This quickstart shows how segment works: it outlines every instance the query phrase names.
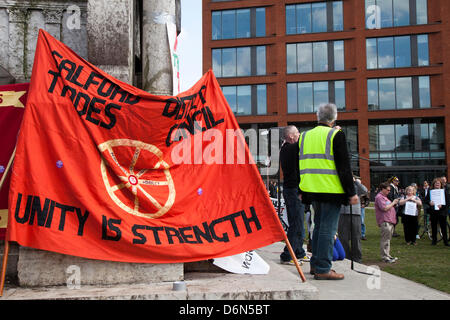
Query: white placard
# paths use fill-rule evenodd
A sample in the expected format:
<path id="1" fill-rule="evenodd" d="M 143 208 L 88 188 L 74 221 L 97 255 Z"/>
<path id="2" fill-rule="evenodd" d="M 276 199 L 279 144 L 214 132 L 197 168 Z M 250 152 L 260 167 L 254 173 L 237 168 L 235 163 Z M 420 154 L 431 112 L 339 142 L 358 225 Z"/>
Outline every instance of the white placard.
<path id="1" fill-rule="evenodd" d="M 434 202 L 434 204 L 435 210 L 439 210 L 438 205 L 444 205 L 446 204 L 445 199 L 444 189 L 433 189 L 429 191 L 430 193 L 430 201 Z"/>
<path id="2" fill-rule="evenodd" d="M 232 273 L 241 274 L 268 274 L 270 267 L 255 251 L 247 251 L 247 252 L 227 257 L 215 258 L 213 264 L 223 269 Z"/>
<path id="3" fill-rule="evenodd" d="M 418 215 L 417 214 L 417 204 L 415 202 L 407 201 L 405 205 L 405 215 L 414 216 Z"/>

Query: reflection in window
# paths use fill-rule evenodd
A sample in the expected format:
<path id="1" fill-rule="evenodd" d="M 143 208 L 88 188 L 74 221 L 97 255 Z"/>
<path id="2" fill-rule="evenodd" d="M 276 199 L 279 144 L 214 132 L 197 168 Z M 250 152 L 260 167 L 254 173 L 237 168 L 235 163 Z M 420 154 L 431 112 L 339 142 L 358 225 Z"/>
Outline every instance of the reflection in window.
<path id="1" fill-rule="evenodd" d="M 236 115 L 247 115 L 251 114 L 252 103 L 251 98 L 251 86 L 243 85 L 245 86 L 237 86 L 237 110 Z"/>
<path id="2" fill-rule="evenodd" d="M 418 66 L 427 66 L 429 65 L 429 61 L 428 40 L 428 35 L 424 34 L 425 35 L 418 35 L 417 38 L 417 44 L 418 54 L 417 52 L 418 60 Z"/>
<path id="3" fill-rule="evenodd" d="M 334 41 L 334 70 L 336 71 L 340 71 L 344 70 L 344 41 Z"/>
<path id="4" fill-rule="evenodd" d="M 344 70 L 344 41 L 338 41 L 318 42 L 308 43 L 286 44 L 287 66 L 287 74 L 296 73 L 323 72 L 332 71 L 340 71 Z"/>
<path id="5" fill-rule="evenodd" d="M 250 47 L 242 47 L 236 49 L 237 55 L 237 65 L 236 63 L 237 69 L 237 76 L 249 76 L 251 73 L 251 64 L 250 51 Z"/>
<path id="6" fill-rule="evenodd" d="M 377 54 L 378 52 L 378 67 L 381 68 L 393 68 L 394 66 L 394 53 L 393 38 L 391 37 L 386 37 L 384 38 L 379 38 L 377 43 L 378 49 Z"/>
<path id="7" fill-rule="evenodd" d="M 427 0 L 416 0 L 416 24 L 420 25 L 421 24 L 427 24 L 428 19 L 427 18 L 428 13 L 427 10 Z"/>
<path id="8" fill-rule="evenodd" d="M 419 107 L 422 108 L 430 108 L 431 106 L 430 91 L 430 80 L 428 76 L 420 76 L 419 78 L 418 76 L 419 82 Z"/>
<path id="9" fill-rule="evenodd" d="M 313 45 L 313 70 L 316 72 L 324 72 L 328 70 L 328 47 L 326 42 L 314 42 Z M 299 52 L 300 56 L 303 53 Z"/>
<path id="10" fill-rule="evenodd" d="M 257 114 L 259 115 L 263 115 L 267 114 L 267 100 L 266 85 L 258 85 L 256 86 L 257 92 Z"/>
<path id="11" fill-rule="evenodd" d="M 427 0 L 365 0 L 366 16 L 367 28 L 380 28 L 398 27 L 402 26 L 426 24 L 428 23 L 427 14 Z"/>
<path id="12" fill-rule="evenodd" d="M 395 67 L 406 67 L 411 66 L 411 55 L 410 36 L 400 36 L 393 39 L 395 39 L 394 44 L 395 42 Z"/>
<path id="13" fill-rule="evenodd" d="M 288 113 L 308 113 L 315 112 L 321 104 L 330 102 L 336 104 L 339 110 L 345 110 L 345 81 L 324 81 L 322 82 L 310 82 L 288 83 L 287 86 Z"/>
<path id="14" fill-rule="evenodd" d="M 230 10 L 228 11 L 223 11 L 222 14 L 222 39 L 229 39 L 236 38 L 236 24 L 235 20 L 236 16 L 236 11 L 234 10 Z"/>
<path id="15" fill-rule="evenodd" d="M 212 40 L 231 39 L 241 38 L 260 37 L 265 36 L 265 8 L 253 8 L 249 9 L 245 9 L 214 11 L 212 13 Z"/>
<path id="16" fill-rule="evenodd" d="M 343 81 L 336 81 L 334 82 L 335 88 L 335 101 L 334 101 L 339 111 L 340 110 L 345 110 L 345 81 L 341 80 Z"/>
<path id="17" fill-rule="evenodd" d="M 367 83 L 368 93 L 368 106 L 369 110 L 382 110 L 403 109 L 424 108 L 428 108 L 431 106 L 430 97 L 430 91 L 429 76 L 422 76 L 418 77 L 406 77 L 390 78 L 368 79 Z"/>
<path id="18" fill-rule="evenodd" d="M 237 31 L 236 34 L 236 38 L 249 38 L 250 36 L 250 10 L 248 9 L 238 9 L 240 10 L 236 10 L 236 27 Z"/>
<path id="19" fill-rule="evenodd" d="M 428 45 L 428 35 L 418 35 L 390 37 L 370 38 L 366 39 L 366 47 L 367 69 L 408 67 L 413 66 L 425 66 L 429 65 Z M 417 49 L 417 52 L 411 52 Z"/>
<path id="20" fill-rule="evenodd" d="M 378 145 L 379 147 L 379 151 L 393 151 L 395 148 L 395 139 L 392 138 L 395 137 L 394 125 L 380 125 L 379 128 L 378 133 L 379 141 Z"/>
<path id="21" fill-rule="evenodd" d="M 394 26 L 405 26 L 410 25 L 409 13 L 410 11 L 409 4 L 409 0 L 393 0 L 393 8 Z"/>
<path id="22" fill-rule="evenodd" d="M 266 71 L 266 59 L 265 46 L 259 46 L 255 47 L 244 47 L 232 48 L 212 49 L 212 65 L 214 73 L 217 77 L 229 77 L 259 75 L 265 75 Z M 251 60 L 254 56 L 255 61 Z"/>
<path id="23" fill-rule="evenodd" d="M 412 165 L 411 160 L 416 159 L 415 165 L 431 165 L 431 159 L 445 159 L 444 126 L 442 122 L 423 122 L 419 119 L 414 119 L 404 123 L 376 124 L 369 124 L 369 139 L 370 159 L 375 161 L 384 160 L 397 161 L 391 165 L 399 165 L 403 163 L 399 161 L 410 160 L 406 165 Z M 434 164 L 440 164 L 440 161 L 434 161 Z"/>
<path id="24" fill-rule="evenodd" d="M 387 78 L 383 79 L 379 79 L 379 94 L 380 110 L 387 109 L 395 109 L 395 79 L 393 78 Z"/>
<path id="25" fill-rule="evenodd" d="M 225 86 L 221 87 L 223 93 L 233 113 L 238 116 L 245 115 L 262 115 L 267 114 L 267 93 L 266 84 L 260 85 L 253 85 L 231 86 Z"/>
<path id="26" fill-rule="evenodd" d="M 313 33 L 320 32 L 326 32 L 327 30 L 327 10 L 326 3 L 313 3 L 312 6 L 312 31 Z"/>
<path id="27" fill-rule="evenodd" d="M 256 8 L 256 32 L 255 36 L 258 37 L 264 37 L 265 35 L 266 26 L 265 23 L 265 8 Z"/>
<path id="28" fill-rule="evenodd" d="M 343 30 L 343 12 L 342 1 L 334 1 L 330 2 L 320 2 L 286 5 L 286 34 L 296 34 L 324 32 L 341 31 Z"/>
<path id="29" fill-rule="evenodd" d="M 395 79 L 396 87 L 395 91 L 396 93 L 396 105 L 397 109 L 411 109 L 413 105 L 412 100 L 412 85 L 411 78 L 409 77 L 405 77 L 401 78 L 397 78 Z"/>

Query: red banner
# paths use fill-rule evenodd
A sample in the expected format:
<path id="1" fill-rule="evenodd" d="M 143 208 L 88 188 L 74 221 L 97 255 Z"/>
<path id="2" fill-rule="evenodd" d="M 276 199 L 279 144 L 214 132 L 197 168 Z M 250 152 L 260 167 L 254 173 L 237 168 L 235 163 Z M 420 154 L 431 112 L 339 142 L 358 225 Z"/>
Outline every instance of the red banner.
<path id="1" fill-rule="evenodd" d="M 5 238 L 8 215 L 8 195 L 10 183 L 10 168 L 13 158 L 14 149 L 16 145 L 17 137 L 22 119 L 26 102 L 29 83 L 16 84 L 0 86 L 0 160 L 0 179 L 1 183 L 0 194 L 0 240 L 4 240 Z"/>
<path id="2" fill-rule="evenodd" d="M 208 72 L 189 90 L 177 96 L 156 96 L 117 80 L 84 60 L 43 30 L 39 34 L 28 99 L 14 162 L 9 201 L 8 239 L 25 246 L 94 259 L 130 262 L 158 263 L 185 262 L 232 255 L 268 245 L 284 238 L 284 232 L 256 167 L 252 160 L 239 127 L 212 72 Z"/>

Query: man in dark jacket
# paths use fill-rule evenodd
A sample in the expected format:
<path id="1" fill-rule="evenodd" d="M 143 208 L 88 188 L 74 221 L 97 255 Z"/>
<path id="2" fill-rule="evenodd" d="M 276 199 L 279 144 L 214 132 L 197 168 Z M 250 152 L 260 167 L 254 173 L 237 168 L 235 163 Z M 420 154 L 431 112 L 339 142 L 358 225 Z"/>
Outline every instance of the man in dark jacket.
<path id="1" fill-rule="evenodd" d="M 284 136 L 285 142 L 281 148 L 280 153 L 280 159 L 283 176 L 283 195 L 285 202 L 289 225 L 287 235 L 289 241 L 298 260 L 303 261 L 310 261 L 303 248 L 304 230 L 304 206 L 299 197 L 299 179 L 298 156 L 298 148 L 299 130 L 294 126 L 287 126 L 284 131 Z M 293 262 L 286 246 L 280 256 L 280 262 L 283 264 L 292 264 Z"/>

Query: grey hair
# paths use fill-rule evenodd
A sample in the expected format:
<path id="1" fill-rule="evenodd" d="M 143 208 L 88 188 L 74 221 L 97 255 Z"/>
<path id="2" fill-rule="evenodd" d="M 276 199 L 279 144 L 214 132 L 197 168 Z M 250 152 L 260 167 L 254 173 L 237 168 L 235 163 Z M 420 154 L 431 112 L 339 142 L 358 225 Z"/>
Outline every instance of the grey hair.
<path id="1" fill-rule="evenodd" d="M 294 130 L 297 130 L 297 127 L 293 125 L 289 125 L 285 127 L 283 131 L 283 136 L 282 138 L 286 140 L 286 139 L 290 133 L 294 132 Z"/>
<path id="2" fill-rule="evenodd" d="M 332 123 L 333 122 L 337 119 L 337 108 L 335 104 L 331 103 L 327 103 L 325 104 L 321 104 L 318 109 L 317 112 L 317 116 L 318 122 Z"/>

